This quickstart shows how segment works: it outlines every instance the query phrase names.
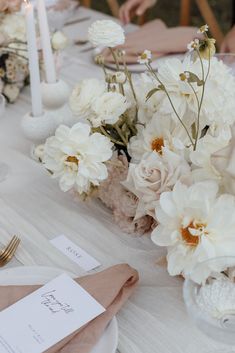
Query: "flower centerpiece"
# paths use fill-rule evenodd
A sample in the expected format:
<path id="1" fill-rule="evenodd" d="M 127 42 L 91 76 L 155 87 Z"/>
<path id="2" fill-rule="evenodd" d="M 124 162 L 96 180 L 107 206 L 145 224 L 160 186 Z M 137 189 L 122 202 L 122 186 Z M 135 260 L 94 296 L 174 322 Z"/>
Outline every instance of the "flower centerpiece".
<path id="1" fill-rule="evenodd" d="M 23 14 L 19 11 L 21 6 L 21 1 L 17 0 L 12 0 L 8 1 L 2 0 L 0 6 L 0 92 L 4 95 L 8 102 L 13 103 L 16 101 L 22 88 L 26 86 L 29 82 L 29 73 L 28 62 L 25 18 Z M 67 39 L 62 32 L 55 32 L 52 36 L 52 45 L 55 55 L 67 45 Z M 43 71 L 43 62 L 40 48 L 39 48 L 41 60 L 41 67 Z"/>
<path id="2" fill-rule="evenodd" d="M 62 191 L 74 190 L 82 196 L 97 197 L 113 210 L 114 218 L 124 231 L 131 233 L 151 233 L 152 240 L 156 245 L 166 247 L 167 251 L 168 270 L 171 275 L 188 275 L 195 264 L 216 256 L 235 255 L 235 169 L 233 163 L 235 109 L 235 79 L 229 67 L 215 57 L 215 40 L 209 37 L 207 24 L 199 29 L 199 37 L 188 45 L 188 51 L 183 60 L 174 57 L 163 62 L 157 71 L 153 70 L 151 62 L 151 52 L 147 50 L 137 58 L 139 63 L 146 66 L 146 73 L 135 77 L 129 72 L 125 60 L 125 53 L 116 47 L 122 45 L 125 40 L 123 29 L 114 21 L 96 21 L 89 29 L 89 39 L 92 45 L 109 49 L 116 64 L 116 72 L 107 71 L 103 56 L 99 55 L 96 60 L 104 72 L 104 80 L 90 79 L 84 80 L 76 85 L 70 98 L 70 106 L 78 121 L 72 128 L 60 125 L 55 135 L 47 140 L 44 146 L 40 146 L 35 152 L 40 152 L 40 159 L 53 178 L 58 178 Z M 205 266 L 205 273 L 201 273 L 200 281 L 212 270 Z"/>

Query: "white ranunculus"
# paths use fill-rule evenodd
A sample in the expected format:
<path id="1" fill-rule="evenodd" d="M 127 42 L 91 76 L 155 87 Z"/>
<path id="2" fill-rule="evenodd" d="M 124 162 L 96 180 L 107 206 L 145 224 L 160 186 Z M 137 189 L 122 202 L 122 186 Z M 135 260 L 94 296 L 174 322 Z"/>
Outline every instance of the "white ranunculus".
<path id="1" fill-rule="evenodd" d="M 209 268 L 206 262 L 203 267 L 203 262 L 211 258 L 226 256 L 235 256 L 235 200 L 234 196 L 226 194 L 217 197 L 218 189 L 218 185 L 212 181 L 195 183 L 189 187 L 178 182 L 172 192 L 166 192 L 161 195 L 159 204 L 156 208 L 156 214 L 159 224 L 152 233 L 152 240 L 159 246 L 166 246 L 168 251 L 167 259 L 168 261 L 168 270 L 171 275 L 181 275 L 190 277 L 196 266 L 201 262 L 200 271 L 193 279 L 199 282 L 204 281 L 215 269 L 217 273 L 224 268 Z"/>
<path id="2" fill-rule="evenodd" d="M 162 148 L 167 147 L 168 149 L 177 153 L 182 153 L 186 146 L 188 142 L 186 133 L 181 126 L 175 124 L 173 120 L 168 116 L 162 116 L 156 113 L 155 113 L 149 123 L 146 124 L 146 127 L 140 127 L 137 135 L 131 138 L 128 147 L 128 151 L 130 155 L 135 161 L 139 161 L 145 153 L 154 151 L 157 153 L 162 154 Z"/>
<path id="3" fill-rule="evenodd" d="M 45 146 L 45 150 L 43 160 L 46 169 L 51 170 L 53 178 L 59 178 L 60 188 L 65 192 L 73 188 L 79 193 L 89 193 L 91 186 L 98 186 L 101 181 L 105 180 L 108 176 L 107 168 L 104 162 L 110 159 L 112 155 L 112 144 L 108 138 L 98 133 L 91 133 L 91 129 L 89 125 L 82 123 L 77 123 L 72 128 L 62 125 L 57 129 L 54 136 L 47 139 Z"/>
<path id="4" fill-rule="evenodd" d="M 187 162 L 180 156 L 172 152 L 166 148 L 163 148 L 162 155 L 154 152 L 145 155 L 138 164 L 130 164 L 127 180 L 123 184 L 126 188 L 136 195 L 139 199 L 138 210 L 137 208 L 136 218 L 142 217 L 142 216 L 147 214 L 155 217 L 154 211 L 161 194 L 166 191 L 172 190 L 177 181 L 182 180 L 180 181 L 188 183 L 191 181 L 190 168 Z"/>
<path id="5" fill-rule="evenodd" d="M 91 107 L 94 102 L 98 97 L 103 95 L 105 91 L 105 83 L 96 79 L 85 79 L 75 86 L 70 97 L 70 106 L 73 113 L 81 117 L 89 117 L 94 114 Z"/>
<path id="6" fill-rule="evenodd" d="M 99 46 L 104 47 L 111 47 L 111 48 L 124 44 L 125 40 L 124 30 L 123 29 L 120 25 L 115 22 L 111 20 L 98 20 L 92 24 L 88 30 L 88 38 L 92 45 L 96 46 L 95 47 Z"/>
<path id="7" fill-rule="evenodd" d="M 66 48 L 68 44 L 68 39 L 66 35 L 62 32 L 60 31 L 58 31 L 54 33 L 51 40 L 53 49 L 56 50 L 62 50 Z"/>
<path id="8" fill-rule="evenodd" d="M 94 102 L 92 106 L 94 113 L 95 111 L 96 118 L 92 121 L 94 126 L 97 124 L 98 127 L 102 122 L 109 124 L 115 124 L 118 120 L 121 115 L 128 109 L 130 105 L 127 101 L 126 97 L 121 94 L 117 92 L 105 92 L 104 94 L 97 98 Z"/>

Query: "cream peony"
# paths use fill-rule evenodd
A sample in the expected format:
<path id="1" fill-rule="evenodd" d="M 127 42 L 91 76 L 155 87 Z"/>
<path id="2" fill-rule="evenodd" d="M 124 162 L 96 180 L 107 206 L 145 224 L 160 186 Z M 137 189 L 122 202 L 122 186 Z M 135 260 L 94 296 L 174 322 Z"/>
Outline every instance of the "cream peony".
<path id="1" fill-rule="evenodd" d="M 51 40 L 53 49 L 59 51 L 57 50 L 62 50 L 66 48 L 68 44 L 68 39 L 66 35 L 62 32 L 61 31 L 57 31 L 52 35 L 52 39 Z"/>
<path id="2" fill-rule="evenodd" d="M 145 155 L 138 164 L 130 164 L 127 180 L 123 184 L 125 187 L 138 197 L 139 201 L 138 208 L 136 214 L 136 219 L 146 214 L 155 217 L 154 211 L 161 194 L 166 191 L 172 190 L 177 181 L 180 180 L 187 183 L 191 181 L 190 168 L 187 162 L 180 156 L 172 152 L 166 148 L 162 148 L 162 155 L 154 152 Z"/>
<path id="3" fill-rule="evenodd" d="M 81 81 L 81 83 L 77 84 L 73 90 L 72 93 L 70 97 L 70 107 L 73 113 L 81 117 L 92 117 L 90 116 L 95 114 L 92 110 L 92 105 L 96 99 L 104 94 L 106 87 L 105 88 L 105 83 L 96 79 L 88 79 Z"/>
<path id="4" fill-rule="evenodd" d="M 92 45 L 96 47 L 98 46 L 103 47 L 111 47 L 111 48 L 124 44 L 125 40 L 125 38 L 124 31 L 120 25 L 115 22 L 111 20 L 98 20 L 92 24 L 88 30 L 88 38 Z"/>
<path id="5" fill-rule="evenodd" d="M 99 126 L 103 122 L 107 124 L 115 124 L 118 120 L 121 115 L 129 108 L 129 105 L 125 96 L 117 92 L 107 92 L 102 95 L 96 99 L 92 105 L 92 108 L 96 116 L 92 121 L 94 127 L 95 126 Z"/>
<path id="6" fill-rule="evenodd" d="M 171 275 L 178 275 L 191 276 L 192 271 L 198 263 L 203 263 L 204 261 L 215 257 L 235 255 L 235 199 L 232 195 L 225 194 L 217 197 L 218 187 L 216 183 L 212 181 L 196 183 L 189 187 L 178 182 L 172 191 L 161 194 L 159 205 L 156 208 L 156 214 L 159 224 L 152 233 L 152 238 L 153 242 L 160 246 L 166 246 L 168 250 L 167 261 L 168 259 L 168 270 Z M 214 271 L 219 272 L 224 268 L 209 268 L 207 264 L 204 266 L 200 267 L 200 272 L 193 279 L 199 282 L 204 281 Z"/>
<path id="7" fill-rule="evenodd" d="M 56 131 L 55 136 L 48 138 L 46 142 L 43 160 L 44 165 L 52 174 L 52 178 L 59 178 L 60 188 L 65 192 L 73 188 L 79 193 L 89 193 L 91 187 L 99 185 L 99 183 L 108 177 L 107 168 L 104 163 L 112 157 L 112 144 L 108 138 L 98 133 L 91 134 L 91 130 L 88 124 L 78 123 L 71 128 L 61 125 Z"/>

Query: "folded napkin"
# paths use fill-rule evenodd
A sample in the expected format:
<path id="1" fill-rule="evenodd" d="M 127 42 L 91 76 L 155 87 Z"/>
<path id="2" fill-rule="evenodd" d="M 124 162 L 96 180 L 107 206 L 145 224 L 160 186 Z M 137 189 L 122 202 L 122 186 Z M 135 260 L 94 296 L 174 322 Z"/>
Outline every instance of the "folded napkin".
<path id="1" fill-rule="evenodd" d="M 114 266 L 96 274 L 90 275 L 76 279 L 76 282 L 82 286 L 87 291 L 102 305 L 106 308 L 106 312 L 105 312 L 95 319 L 48 350 L 44 353 L 88 353 L 98 341 L 110 321 L 121 308 L 133 292 L 139 279 L 137 271 L 126 264 L 123 264 Z M 13 304 L 27 295 L 39 288 L 39 286 L 25 286 L 0 286 L 0 310 L 2 310 Z"/>
<path id="2" fill-rule="evenodd" d="M 136 64 L 138 55 L 144 52 L 143 51 L 147 49 L 152 52 L 153 59 L 169 54 L 184 53 L 187 49 L 187 44 L 197 37 L 197 29 L 194 27 L 183 27 L 167 28 L 165 24 L 160 20 L 158 19 L 147 23 L 138 30 L 127 35 L 125 44 L 119 48 L 126 51 L 125 59 L 128 64 Z M 104 51 L 105 60 L 108 62 L 113 62 L 113 59 L 108 50 Z"/>

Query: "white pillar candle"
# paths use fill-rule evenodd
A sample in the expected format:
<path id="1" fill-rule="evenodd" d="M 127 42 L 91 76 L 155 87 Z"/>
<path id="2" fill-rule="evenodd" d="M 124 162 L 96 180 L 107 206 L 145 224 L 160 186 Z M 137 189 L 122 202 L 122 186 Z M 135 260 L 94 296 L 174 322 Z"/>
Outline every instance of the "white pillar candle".
<path id="1" fill-rule="evenodd" d="M 31 94 L 32 104 L 32 115 L 35 117 L 41 116 L 43 113 L 41 90 L 40 79 L 39 62 L 36 33 L 35 26 L 33 5 L 27 0 L 25 0 L 25 13 L 27 32 L 27 37 L 28 57 L 29 61 L 30 81 Z"/>
<path id="2" fill-rule="evenodd" d="M 55 83 L 57 79 L 56 74 L 55 62 L 51 45 L 50 34 L 47 16 L 45 4 L 45 0 L 37 0 L 37 5 L 39 21 L 40 32 L 41 42 L 42 45 L 44 62 L 46 75 L 46 79 L 47 83 Z"/>

